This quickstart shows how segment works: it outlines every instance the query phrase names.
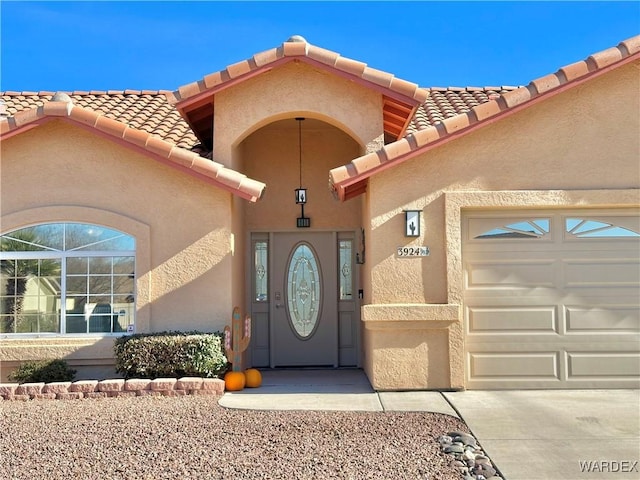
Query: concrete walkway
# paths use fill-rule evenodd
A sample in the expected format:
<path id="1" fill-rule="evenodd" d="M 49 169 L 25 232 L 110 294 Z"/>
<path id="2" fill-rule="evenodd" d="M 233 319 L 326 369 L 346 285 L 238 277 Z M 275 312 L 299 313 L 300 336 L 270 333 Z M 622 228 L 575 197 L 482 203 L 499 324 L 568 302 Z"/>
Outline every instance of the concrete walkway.
<path id="1" fill-rule="evenodd" d="M 228 408 L 266 410 L 321 410 L 386 411 L 428 411 L 458 416 L 445 399 L 439 392 L 375 392 L 362 370 L 268 370 L 262 372 L 263 382 L 260 388 L 225 393 L 219 401 L 220 405 Z"/>
<path id="2" fill-rule="evenodd" d="M 428 411 L 458 416 L 463 419 L 488 455 L 498 467 L 506 480 L 640 479 L 640 390 L 558 390 L 436 392 L 426 391 L 400 392 L 375 392 L 363 372 L 355 370 L 283 370 L 263 372 L 263 383 L 260 388 L 226 393 L 220 398 L 219 404 L 228 408 L 267 410 L 344 410 L 367 411 Z"/>

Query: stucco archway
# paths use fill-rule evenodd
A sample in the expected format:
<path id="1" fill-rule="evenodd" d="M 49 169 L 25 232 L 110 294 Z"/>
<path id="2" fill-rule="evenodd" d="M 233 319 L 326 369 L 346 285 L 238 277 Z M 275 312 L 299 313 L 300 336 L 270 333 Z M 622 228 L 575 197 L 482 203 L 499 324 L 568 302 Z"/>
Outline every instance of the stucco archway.
<path id="1" fill-rule="evenodd" d="M 305 215 L 311 218 L 311 229 L 354 230 L 359 229 L 361 224 L 361 199 L 342 203 L 335 201 L 327 186 L 329 170 L 346 163 L 361 153 L 363 147 L 347 133 L 324 121 L 308 117 L 301 123 L 302 153 L 302 163 L 300 159 L 299 124 L 292 115 L 291 117 L 274 121 L 256 130 L 245 138 L 235 149 L 235 155 L 240 171 L 267 184 L 266 195 L 260 202 L 245 207 L 245 227 L 246 231 L 296 229 L 296 219 L 300 214 L 300 207 L 295 203 L 294 190 L 302 184 L 307 189 L 308 201 L 305 207 Z M 300 164 L 302 164 L 302 175 L 300 175 Z"/>
<path id="2" fill-rule="evenodd" d="M 249 361 L 255 366 L 359 366 L 359 307 L 356 289 L 358 275 L 355 264 L 358 233 L 362 224 L 362 196 L 346 203 L 336 201 L 328 187 L 328 172 L 337 165 L 343 165 L 360 153 L 363 147 L 351 136 L 335 126 L 316 118 L 308 118 L 298 121 L 292 113 L 288 118 L 277 119 L 255 130 L 236 146 L 234 154 L 239 170 L 262 180 L 267 186 L 265 196 L 255 204 L 243 203 L 241 212 L 247 249 L 245 257 L 246 276 L 245 289 L 249 295 L 247 308 L 253 318 L 252 345 Z M 323 306 L 316 338 L 303 341 L 297 357 L 290 354 L 294 351 L 290 341 L 284 346 L 277 342 L 289 328 L 284 316 L 284 283 L 287 259 L 292 249 L 303 243 L 319 253 L 319 269 L 324 287 Z M 347 265 L 349 294 L 338 302 L 336 295 L 341 278 L 337 268 L 339 251 Z M 297 228 L 297 220 L 302 214 L 301 206 L 296 203 L 295 190 L 301 186 L 307 189 L 307 202 L 304 206 L 304 216 L 310 219 L 309 228 Z M 259 269 L 269 279 L 264 290 L 258 291 L 255 284 Z M 264 256 L 258 269 L 260 254 Z M 316 346 L 315 350 L 307 347 L 312 344 Z M 339 324 L 341 335 L 336 332 Z"/>

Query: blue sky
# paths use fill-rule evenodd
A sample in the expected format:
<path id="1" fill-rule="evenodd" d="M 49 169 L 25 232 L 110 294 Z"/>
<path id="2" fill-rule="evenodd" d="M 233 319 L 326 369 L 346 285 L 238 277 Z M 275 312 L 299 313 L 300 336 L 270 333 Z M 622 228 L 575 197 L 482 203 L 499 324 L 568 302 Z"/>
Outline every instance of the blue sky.
<path id="1" fill-rule="evenodd" d="M 521 85 L 640 33 L 640 2 L 635 2 L 311 2 L 39 2 L 2 0 L 0 4 L 1 40 L 0 90 L 64 90 L 173 89 L 278 45 L 294 34 L 303 35 L 309 43 L 337 52 L 425 87 Z"/>

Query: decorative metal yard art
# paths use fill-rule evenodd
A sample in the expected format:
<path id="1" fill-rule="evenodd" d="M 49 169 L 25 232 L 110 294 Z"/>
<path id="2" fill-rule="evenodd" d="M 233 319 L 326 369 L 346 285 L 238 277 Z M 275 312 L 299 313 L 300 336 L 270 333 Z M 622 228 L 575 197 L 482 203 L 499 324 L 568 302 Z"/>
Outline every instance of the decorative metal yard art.
<path id="1" fill-rule="evenodd" d="M 251 334 L 251 320 L 249 316 L 245 316 L 244 322 L 242 321 L 239 307 L 235 307 L 232 314 L 232 327 L 225 326 L 224 335 L 225 353 L 232 365 L 232 369 L 224 376 L 226 390 L 234 391 L 241 390 L 246 386 L 255 388 L 260 386 L 262 381 L 260 372 L 256 369 L 251 368 L 245 371 L 243 369 L 242 355 L 249 345 Z"/>
<path id="2" fill-rule="evenodd" d="M 232 365 L 232 371 L 237 372 L 243 372 L 242 354 L 247 348 L 250 342 L 251 330 L 251 320 L 249 316 L 245 317 L 244 322 L 242 321 L 239 307 L 235 307 L 232 316 L 232 327 L 226 326 L 224 330 L 225 344 L 225 352 Z"/>

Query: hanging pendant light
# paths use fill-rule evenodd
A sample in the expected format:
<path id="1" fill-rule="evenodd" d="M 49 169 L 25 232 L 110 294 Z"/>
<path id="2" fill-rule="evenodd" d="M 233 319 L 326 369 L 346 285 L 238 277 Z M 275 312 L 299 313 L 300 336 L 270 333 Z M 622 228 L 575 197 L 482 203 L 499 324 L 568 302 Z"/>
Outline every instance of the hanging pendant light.
<path id="1" fill-rule="evenodd" d="M 296 117 L 295 119 L 298 123 L 299 159 L 299 188 L 295 189 L 295 202 L 301 206 L 301 216 L 297 218 L 297 228 L 306 228 L 310 227 L 310 218 L 304 216 L 304 206 L 307 202 L 307 189 L 303 188 L 302 177 L 302 122 L 306 119 L 302 117 Z"/>

